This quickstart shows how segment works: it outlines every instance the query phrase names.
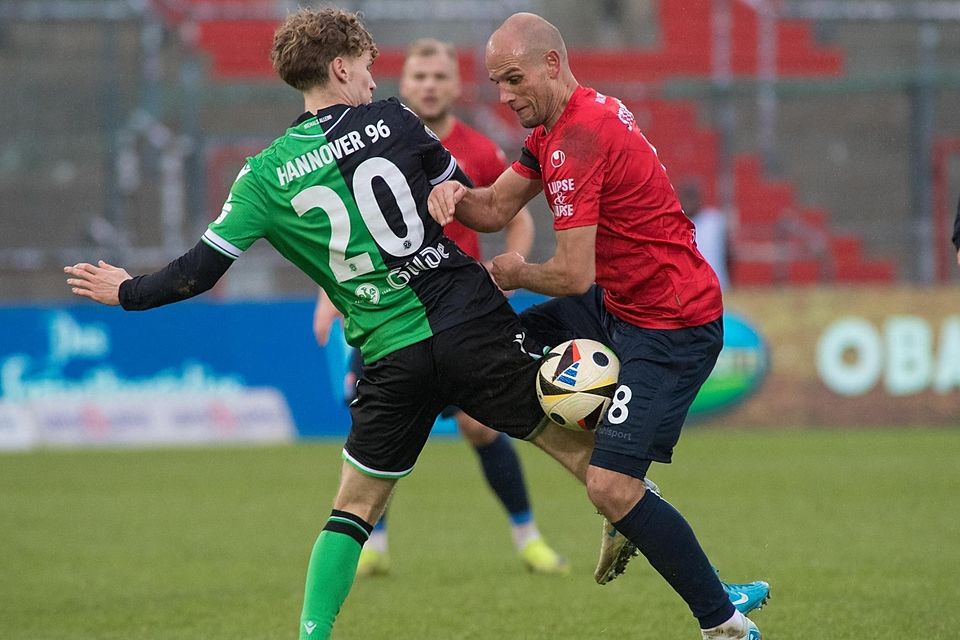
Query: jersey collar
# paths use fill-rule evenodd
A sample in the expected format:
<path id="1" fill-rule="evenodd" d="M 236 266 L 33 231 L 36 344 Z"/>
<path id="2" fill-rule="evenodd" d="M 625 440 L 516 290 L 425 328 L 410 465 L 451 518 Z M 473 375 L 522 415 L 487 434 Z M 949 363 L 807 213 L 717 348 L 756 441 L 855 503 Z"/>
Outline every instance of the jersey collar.
<path id="1" fill-rule="evenodd" d="M 295 127 L 300 125 L 312 118 L 317 118 L 317 114 L 312 113 L 308 111 L 300 115 L 291 125 L 291 127 Z"/>
<path id="2" fill-rule="evenodd" d="M 313 118 L 317 119 L 320 123 L 331 121 L 329 120 L 337 121 L 342 114 L 351 108 L 349 105 L 339 104 L 335 104 L 319 110 L 315 113 L 308 111 L 303 113 L 292 123 L 291 127 L 296 127 Z M 333 116 L 325 119 L 324 116 Z"/>
<path id="3" fill-rule="evenodd" d="M 579 84 L 575 89 L 563 111 L 555 124 L 547 133 L 557 130 L 569 118 L 571 113 L 575 111 L 577 106 L 581 101 L 592 90 Z"/>

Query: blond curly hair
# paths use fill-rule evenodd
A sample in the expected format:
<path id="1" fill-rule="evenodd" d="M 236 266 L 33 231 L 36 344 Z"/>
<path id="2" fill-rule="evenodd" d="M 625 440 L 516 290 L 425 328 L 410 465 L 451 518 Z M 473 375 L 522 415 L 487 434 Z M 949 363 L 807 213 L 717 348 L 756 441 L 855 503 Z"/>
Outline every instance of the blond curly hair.
<path id="1" fill-rule="evenodd" d="M 301 91 L 324 86 L 328 80 L 328 66 L 337 57 L 359 57 L 369 50 L 374 58 L 378 55 L 378 48 L 357 13 L 329 8 L 317 10 L 302 7 L 287 18 L 275 33 L 270 57 L 274 68 L 284 82 Z"/>

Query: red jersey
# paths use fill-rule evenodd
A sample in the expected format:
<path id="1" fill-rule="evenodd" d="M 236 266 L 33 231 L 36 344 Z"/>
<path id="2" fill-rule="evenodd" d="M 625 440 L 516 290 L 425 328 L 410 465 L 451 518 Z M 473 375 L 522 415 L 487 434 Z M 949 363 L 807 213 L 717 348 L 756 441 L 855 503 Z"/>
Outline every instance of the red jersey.
<path id="1" fill-rule="evenodd" d="M 440 141 L 456 159 L 459 166 L 477 187 L 489 186 L 501 175 L 507 164 L 505 155 L 494 142 L 479 132 L 455 119 L 451 132 Z M 470 229 L 455 220 L 444 227 L 444 233 L 469 255 L 482 261 L 479 239 L 477 232 Z"/>
<path id="2" fill-rule="evenodd" d="M 542 180 L 545 195 L 554 216 L 555 231 L 597 224 L 596 249 L 596 282 L 604 289 L 605 305 L 617 317 L 643 328 L 666 329 L 699 326 L 722 316 L 722 298 L 717 276 L 696 247 L 694 226 L 685 215 L 658 155 L 637 127 L 633 115 L 618 99 L 600 94 L 592 89 L 578 86 L 554 127 L 549 132 L 541 125 L 528 134 L 520 159 L 511 166 L 522 177 Z"/>

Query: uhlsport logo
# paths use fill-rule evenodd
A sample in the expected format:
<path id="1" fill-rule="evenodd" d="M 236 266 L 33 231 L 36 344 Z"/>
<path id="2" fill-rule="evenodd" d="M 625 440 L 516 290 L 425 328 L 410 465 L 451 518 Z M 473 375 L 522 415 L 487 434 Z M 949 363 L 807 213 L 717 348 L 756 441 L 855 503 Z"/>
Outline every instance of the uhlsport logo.
<path id="1" fill-rule="evenodd" d="M 713 371 L 702 387 L 690 410 L 691 417 L 700 417 L 736 407 L 744 402 L 761 386 L 768 369 L 768 351 L 761 335 L 747 320 L 733 313 L 727 312 L 724 315 L 724 346 Z"/>
<path id="2" fill-rule="evenodd" d="M 558 149 L 553 152 L 551 156 L 551 163 L 554 168 L 558 168 L 564 164 L 565 160 L 565 153 L 561 150 Z"/>

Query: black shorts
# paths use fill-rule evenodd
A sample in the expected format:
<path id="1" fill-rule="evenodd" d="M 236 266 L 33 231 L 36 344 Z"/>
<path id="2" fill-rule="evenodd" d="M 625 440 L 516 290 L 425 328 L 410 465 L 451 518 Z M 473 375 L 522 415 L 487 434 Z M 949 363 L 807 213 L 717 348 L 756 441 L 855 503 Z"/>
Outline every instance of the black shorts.
<path id="1" fill-rule="evenodd" d="M 359 349 L 353 348 L 349 366 L 349 384 L 345 384 L 345 392 L 344 401 L 348 406 L 357 398 L 356 383 L 363 377 L 363 362 L 361 353 Z M 460 412 L 459 408 L 453 405 L 448 405 L 441 411 L 440 416 L 445 419 L 454 417 Z"/>
<path id="2" fill-rule="evenodd" d="M 401 477 L 410 473 L 441 410 L 448 405 L 455 405 L 483 424 L 516 438 L 527 438 L 545 417 L 536 396 L 535 383 L 539 362 L 529 355 L 522 344 L 523 333 L 518 317 L 507 303 L 493 312 L 441 332 L 430 338 L 392 353 L 363 368 L 363 374 L 357 384 L 357 400 L 351 404 L 352 426 L 344 448 L 344 459 L 363 473 L 380 477 Z"/>
<path id="3" fill-rule="evenodd" d="M 573 338 L 586 338 L 596 340 L 608 346 L 617 354 L 621 364 L 618 388 L 604 421 L 596 430 L 596 442 L 590 464 L 643 479 L 652 461 L 669 463 L 690 406 L 715 365 L 723 343 L 722 318 L 701 326 L 668 330 L 640 328 L 609 313 L 604 305 L 602 288 L 594 286 L 584 295 L 553 299 L 525 310 L 520 317 L 528 337 L 539 348 L 552 346 Z"/>

